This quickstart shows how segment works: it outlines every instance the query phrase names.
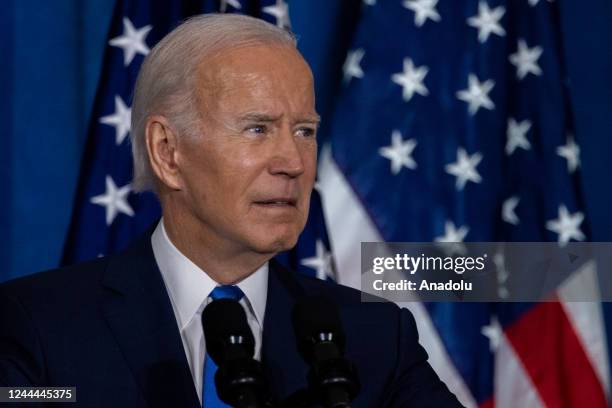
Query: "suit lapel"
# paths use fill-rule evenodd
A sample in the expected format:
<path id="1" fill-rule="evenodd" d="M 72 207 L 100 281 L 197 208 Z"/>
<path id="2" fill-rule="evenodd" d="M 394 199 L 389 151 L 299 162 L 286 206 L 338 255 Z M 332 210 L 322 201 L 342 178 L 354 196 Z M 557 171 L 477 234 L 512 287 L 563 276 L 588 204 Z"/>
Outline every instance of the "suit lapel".
<path id="1" fill-rule="evenodd" d="M 301 388 L 306 386 L 306 378 L 308 367 L 298 354 L 296 343 L 291 320 L 291 313 L 296 300 L 303 295 L 303 290 L 290 272 L 274 261 L 270 261 L 268 295 L 264 322 L 262 348 L 262 360 L 266 376 L 270 382 L 272 394 L 278 398 L 282 399 Z"/>
<path id="2" fill-rule="evenodd" d="M 104 315 L 117 342 L 141 390 L 152 407 L 167 407 L 194 408 L 200 405 L 185 355 L 179 331 L 169 297 L 154 258 L 150 242 L 149 233 L 124 253 L 110 260 L 103 284 L 107 288 L 103 302 Z"/>

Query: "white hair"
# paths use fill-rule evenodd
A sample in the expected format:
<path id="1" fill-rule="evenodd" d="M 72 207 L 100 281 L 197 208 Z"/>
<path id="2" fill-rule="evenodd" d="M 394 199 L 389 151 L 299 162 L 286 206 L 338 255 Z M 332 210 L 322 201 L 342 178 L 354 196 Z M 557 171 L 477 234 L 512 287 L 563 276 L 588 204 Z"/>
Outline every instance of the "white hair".
<path id="1" fill-rule="evenodd" d="M 144 60 L 136 81 L 131 119 L 131 137 L 134 172 L 134 177 L 132 185 L 134 191 L 142 191 L 154 189 L 154 176 L 149 160 L 146 146 L 145 133 L 146 121 L 152 115 L 158 114 L 167 118 L 173 129 L 180 136 L 194 137 L 199 133 L 200 115 L 195 108 L 197 99 L 195 78 L 197 67 L 210 57 L 223 50 L 258 44 L 277 44 L 296 48 L 296 39 L 291 33 L 259 19 L 237 14 L 207 14 L 193 17 L 184 22 L 166 36 L 155 46 Z"/>

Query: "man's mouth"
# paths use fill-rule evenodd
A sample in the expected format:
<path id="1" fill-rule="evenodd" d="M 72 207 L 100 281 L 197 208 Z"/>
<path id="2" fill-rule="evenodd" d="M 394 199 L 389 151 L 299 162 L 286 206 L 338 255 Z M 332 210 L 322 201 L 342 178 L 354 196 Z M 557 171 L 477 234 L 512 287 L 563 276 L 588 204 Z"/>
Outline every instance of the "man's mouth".
<path id="1" fill-rule="evenodd" d="M 263 200 L 254 201 L 256 205 L 272 207 L 296 207 L 297 200 L 293 198 L 281 197 L 272 198 Z"/>

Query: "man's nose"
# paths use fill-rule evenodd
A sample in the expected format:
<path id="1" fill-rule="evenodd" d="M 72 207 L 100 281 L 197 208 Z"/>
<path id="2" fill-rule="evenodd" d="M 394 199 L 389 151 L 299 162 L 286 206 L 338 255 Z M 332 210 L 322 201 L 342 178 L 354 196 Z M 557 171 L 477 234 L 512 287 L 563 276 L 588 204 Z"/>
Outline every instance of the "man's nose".
<path id="1" fill-rule="evenodd" d="M 300 140 L 295 137 L 289 129 L 283 129 L 276 139 L 276 142 L 273 147 L 272 158 L 270 162 L 270 173 L 277 175 L 285 175 L 293 178 L 301 175 L 304 171 L 303 149 L 299 144 Z"/>

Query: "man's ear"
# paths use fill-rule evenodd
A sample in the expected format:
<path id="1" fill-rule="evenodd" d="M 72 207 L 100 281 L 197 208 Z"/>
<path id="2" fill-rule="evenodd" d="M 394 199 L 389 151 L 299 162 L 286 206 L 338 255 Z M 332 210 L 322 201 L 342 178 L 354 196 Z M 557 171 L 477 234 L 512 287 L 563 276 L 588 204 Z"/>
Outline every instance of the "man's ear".
<path id="1" fill-rule="evenodd" d="M 182 186 L 179 169 L 176 162 L 178 144 L 177 135 L 170 125 L 168 121 L 164 116 L 155 115 L 148 118 L 145 127 L 145 137 L 150 165 L 160 181 L 162 183 L 172 190 L 181 190 Z"/>

